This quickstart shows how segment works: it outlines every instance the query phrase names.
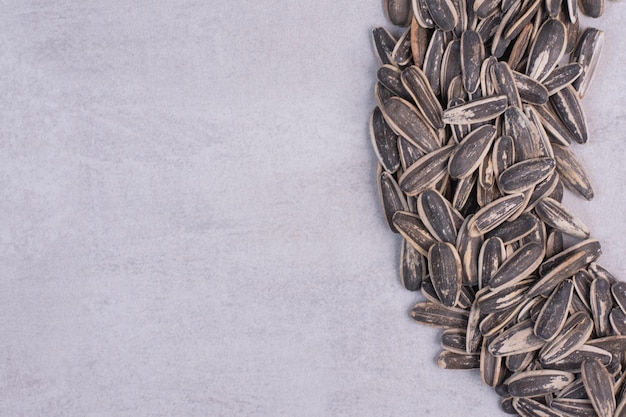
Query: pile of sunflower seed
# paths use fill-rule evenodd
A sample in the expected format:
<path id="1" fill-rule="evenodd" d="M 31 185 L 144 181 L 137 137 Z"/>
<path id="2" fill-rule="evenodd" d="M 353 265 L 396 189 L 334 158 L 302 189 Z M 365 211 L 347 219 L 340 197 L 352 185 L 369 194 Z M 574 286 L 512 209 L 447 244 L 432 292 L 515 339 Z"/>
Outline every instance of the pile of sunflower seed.
<path id="1" fill-rule="evenodd" d="M 384 214 L 391 230 L 403 236 L 400 265 L 401 282 L 410 291 L 420 291 L 427 300 L 416 304 L 410 315 L 419 323 L 443 328 L 438 364 L 444 369 L 480 369 L 481 379 L 501 396 L 503 411 L 524 416 L 577 416 L 626 417 L 626 286 L 596 262 L 601 253 L 600 242 L 590 237 L 590 230 L 561 203 L 564 188 L 589 201 L 594 194 L 587 174 L 569 144 L 588 142 L 588 133 L 581 101 L 588 89 L 601 53 L 605 33 L 594 28 L 580 29 L 578 10 L 592 18 L 602 15 L 605 0 L 386 0 L 384 6 L 392 24 L 404 28 L 398 39 L 382 27 L 372 31 L 375 52 L 381 65 L 375 90 L 377 105 L 370 119 L 371 138 L 379 163 L 377 178 Z"/>

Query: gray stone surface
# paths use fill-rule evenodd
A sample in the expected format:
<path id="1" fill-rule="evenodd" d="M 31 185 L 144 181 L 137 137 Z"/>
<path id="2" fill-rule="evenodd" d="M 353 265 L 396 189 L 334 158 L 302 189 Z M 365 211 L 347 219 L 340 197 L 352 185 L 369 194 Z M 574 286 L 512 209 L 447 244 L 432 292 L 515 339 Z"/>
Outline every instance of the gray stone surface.
<path id="1" fill-rule="evenodd" d="M 402 289 L 397 276 L 398 238 L 385 228 L 375 190 L 375 162 L 367 131 L 376 67 L 369 39 L 369 29 L 386 23 L 379 2 L 293 1 L 3 1 L 0 22 L 0 406 L 1 416 L 372 416 L 500 415 L 497 397 L 481 385 L 477 372 L 440 371 L 435 364 L 438 331 L 413 324 L 407 314 L 416 297 Z M 591 203 L 567 197 L 567 203 L 605 244 L 602 263 L 622 278 L 626 269 L 622 254 L 626 246 L 623 137 L 626 130 L 623 22 L 626 12 L 619 3 L 608 3 L 604 19 L 592 22 L 607 31 L 606 52 L 586 103 L 591 131 L 590 144 L 576 149 L 595 183 L 597 198 Z"/>

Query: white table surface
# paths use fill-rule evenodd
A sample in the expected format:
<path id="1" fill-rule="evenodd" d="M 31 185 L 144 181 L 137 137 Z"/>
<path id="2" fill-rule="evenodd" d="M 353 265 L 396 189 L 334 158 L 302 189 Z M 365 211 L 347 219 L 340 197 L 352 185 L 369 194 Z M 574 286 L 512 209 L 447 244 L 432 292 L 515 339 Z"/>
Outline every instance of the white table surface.
<path id="1" fill-rule="evenodd" d="M 439 331 L 414 324 L 407 314 L 418 297 L 402 288 L 398 276 L 399 238 L 387 229 L 380 210 L 375 183 L 375 160 L 367 131 L 377 65 L 371 49 L 370 29 L 387 23 L 379 0 L 365 2 L 253 0 L 210 1 L 64 1 L 3 1 L 0 16 L 0 397 L 1 416 L 360 416 L 499 416 L 499 398 L 481 383 L 477 371 L 441 371 L 435 363 Z M 601 263 L 622 278 L 626 271 L 625 181 L 626 90 L 625 7 L 609 1 L 603 18 L 590 23 L 606 31 L 606 45 L 599 72 L 585 103 L 591 138 L 586 146 L 574 146 L 594 182 L 597 198 L 589 203 L 568 195 L 565 202 L 605 245 Z"/>

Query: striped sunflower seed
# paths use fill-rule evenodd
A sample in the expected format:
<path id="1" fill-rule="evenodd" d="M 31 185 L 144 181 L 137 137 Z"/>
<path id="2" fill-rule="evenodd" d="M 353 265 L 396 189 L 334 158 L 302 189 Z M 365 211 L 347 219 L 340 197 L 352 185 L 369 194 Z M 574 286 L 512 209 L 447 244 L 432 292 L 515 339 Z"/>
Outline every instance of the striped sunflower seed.
<path id="1" fill-rule="evenodd" d="M 447 173 L 448 158 L 453 150 L 455 145 L 447 145 L 422 157 L 408 168 L 400 177 L 398 182 L 401 189 L 404 193 L 410 196 L 414 196 L 419 194 L 425 190 L 434 187 Z"/>
<path id="2" fill-rule="evenodd" d="M 607 278 L 597 277 L 599 278 L 594 279 L 590 288 L 590 304 L 595 326 L 595 330 L 598 337 L 605 337 L 610 335 L 611 326 L 610 328 L 609 315 L 612 307 L 611 290 L 611 285 Z"/>
<path id="3" fill-rule="evenodd" d="M 545 343 L 543 340 L 535 336 L 533 332 L 533 321 L 529 319 L 518 323 L 503 332 L 492 341 L 489 346 L 489 352 L 495 356 L 504 356 L 535 351 L 540 349 Z"/>
<path id="4" fill-rule="evenodd" d="M 398 231 L 411 245 L 415 249 L 424 256 L 428 256 L 428 251 L 432 245 L 436 243 L 435 239 L 429 232 L 417 215 L 409 212 L 399 211 L 393 215 L 392 221 Z"/>
<path id="5" fill-rule="evenodd" d="M 475 93 L 479 86 L 480 78 L 480 72 L 485 53 L 483 41 L 479 33 L 472 30 L 468 30 L 462 33 L 460 47 L 461 67 L 463 83 L 465 90 L 469 93 Z"/>
<path id="6" fill-rule="evenodd" d="M 594 408 L 599 417 L 613 417 L 616 406 L 616 403 L 613 388 L 613 379 L 605 367 L 599 360 L 584 360 L 581 366 L 582 378 L 585 389 Z"/>
<path id="7" fill-rule="evenodd" d="M 461 329 L 445 329 L 442 334 L 440 344 L 443 349 L 461 355 L 466 355 L 467 353 L 465 349 L 466 347 L 466 339 L 465 330 Z"/>
<path id="8" fill-rule="evenodd" d="M 561 333 L 555 338 L 544 346 L 539 353 L 539 358 L 542 364 L 547 365 L 559 361 L 563 359 L 573 352 L 581 348 L 590 336 L 593 330 L 593 322 L 590 316 L 584 312 L 578 312 L 570 316 L 566 322 Z"/>
<path id="9" fill-rule="evenodd" d="M 582 238 L 588 238 L 590 233 L 589 230 L 580 219 L 573 216 L 562 204 L 551 198 L 545 198 L 539 201 L 535 209 L 537 215 L 548 225 L 554 228 L 572 236 Z"/>
<path id="10" fill-rule="evenodd" d="M 429 248 L 428 259 L 428 264 L 431 281 L 439 298 L 444 306 L 449 307 L 453 307 L 457 304 L 460 294 L 462 282 L 462 274 L 460 258 L 456 249 L 452 244 L 445 242 L 438 242 Z"/>
<path id="11" fill-rule="evenodd" d="M 505 111 L 507 107 L 507 96 L 496 95 L 477 99 L 455 107 L 446 109 L 443 115 L 443 122 L 450 124 L 469 124 L 489 121 L 494 119 Z"/>
<path id="12" fill-rule="evenodd" d="M 580 98 L 583 98 L 588 90 L 589 86 L 597 67 L 601 55 L 604 42 L 604 32 L 600 30 L 592 28 L 587 28 L 583 33 L 574 52 L 570 59 L 579 63 L 582 68 L 582 74 L 572 84 L 574 88 L 578 91 Z M 581 4 L 590 3 L 594 0 L 581 0 Z M 600 1 L 595 0 L 598 4 Z"/>
<path id="13" fill-rule="evenodd" d="M 550 101 L 555 112 L 563 123 L 572 134 L 575 141 L 582 144 L 587 142 L 588 138 L 588 134 L 586 120 L 578 95 L 573 86 L 569 85 L 558 91 L 554 94 L 550 96 Z"/>
<path id="14" fill-rule="evenodd" d="M 543 105 L 547 103 L 549 98 L 549 92 L 546 86 L 545 86 L 534 79 L 521 73 L 514 71 L 513 76 L 518 93 L 522 102 L 537 105 Z"/>
<path id="15" fill-rule="evenodd" d="M 416 321 L 429 326 L 444 328 L 456 328 L 463 329 L 467 327 L 467 319 L 468 315 L 466 311 L 462 309 L 452 308 L 448 308 L 438 303 L 430 302 L 422 302 L 416 304 L 411 312 L 411 317 Z"/>
<path id="16" fill-rule="evenodd" d="M 529 53 L 526 74 L 535 79 L 541 82 L 545 79 L 556 66 L 563 56 L 567 45 L 566 30 L 565 26 L 559 20 L 553 19 L 548 19 L 540 28 L 534 40 Z"/>
<path id="17" fill-rule="evenodd" d="M 568 314 L 573 294 L 573 284 L 571 280 L 566 280 L 559 285 L 544 304 L 535 323 L 534 331 L 536 336 L 544 340 L 549 341 L 555 338 L 564 327 Z"/>
<path id="18" fill-rule="evenodd" d="M 388 18 L 394 25 L 401 26 L 409 26 L 412 15 L 411 0 L 384 0 L 384 8 Z"/>
<path id="19" fill-rule="evenodd" d="M 480 364 L 480 357 L 477 355 L 460 354 L 448 351 L 442 351 L 439 355 L 437 360 L 437 364 L 443 369 L 454 369 L 459 370 L 479 368 Z"/>
<path id="20" fill-rule="evenodd" d="M 482 243 L 478 258 L 478 285 L 480 288 L 487 287 L 498 269 L 503 262 L 506 256 L 506 251 L 503 241 L 498 237 L 490 237 Z"/>
<path id="21" fill-rule="evenodd" d="M 417 251 L 407 240 L 403 240 L 403 243 L 401 247 L 400 266 L 400 275 L 403 286 L 410 291 L 416 291 L 420 289 L 422 281 L 424 280 L 427 267 L 424 256 Z"/>
<path id="22" fill-rule="evenodd" d="M 379 27 L 372 29 L 372 40 L 374 47 L 375 53 L 380 65 L 392 64 L 391 55 L 394 47 L 396 43 L 396 40 L 385 28 Z"/>
<path id="23" fill-rule="evenodd" d="M 407 100 L 411 98 L 402 83 L 401 78 L 401 72 L 396 66 L 389 64 L 380 67 L 377 72 L 378 81 L 395 95 Z"/>
<path id="24" fill-rule="evenodd" d="M 382 171 L 382 166 L 378 174 L 378 186 L 379 196 L 382 203 L 383 212 L 392 231 L 397 233 L 397 230 L 392 221 L 394 214 L 398 211 L 408 211 L 407 201 L 394 178 L 388 171 Z"/>
<path id="25" fill-rule="evenodd" d="M 498 178 L 498 183 L 501 190 L 507 194 L 517 193 L 529 190 L 542 181 L 549 177 L 556 167 L 556 163 L 554 159 L 546 157 L 527 159 L 509 167 L 502 172 Z"/>
<path id="26" fill-rule="evenodd" d="M 505 383 L 507 385 L 509 394 L 515 397 L 535 397 L 541 395 L 554 393 L 564 388 L 575 380 L 574 374 L 568 372 L 553 370 L 537 370 L 522 372 L 516 374 L 506 380 Z"/>
<path id="27" fill-rule="evenodd" d="M 397 144 L 398 137 L 389 126 L 384 119 L 383 114 L 377 106 L 372 113 L 370 120 L 370 137 L 377 157 L 385 170 L 391 173 L 396 172 L 400 165 L 400 157 Z"/>
<path id="28" fill-rule="evenodd" d="M 502 197 L 483 207 L 476 213 L 470 226 L 470 233 L 475 234 L 484 234 L 494 229 L 512 216 L 523 205 L 525 197 L 523 193 L 517 193 Z"/>
<path id="29" fill-rule="evenodd" d="M 437 191 L 432 189 L 428 189 L 418 196 L 417 203 L 417 208 L 418 214 L 425 226 L 436 239 L 442 242 L 448 242 L 455 245 L 457 238 L 457 234 L 455 222 L 452 212 L 445 198 Z"/>
<path id="30" fill-rule="evenodd" d="M 424 58 L 428 47 L 429 35 L 429 31 L 425 26 L 420 24 L 415 16 L 414 16 L 411 23 L 410 36 L 411 45 L 410 46 L 414 66 L 415 65 L 422 69 L 424 62 Z"/>
<path id="31" fill-rule="evenodd" d="M 419 148 L 421 152 L 426 153 L 432 152 L 436 150 L 440 147 L 437 136 L 434 131 L 423 119 L 417 108 L 407 101 L 399 97 L 390 97 L 383 105 L 381 109 L 386 121 L 394 131 L 408 140 L 415 146 Z"/>
<path id="32" fill-rule="evenodd" d="M 574 62 L 569 64 L 555 68 L 544 81 L 543 84 L 549 95 L 552 95 L 574 82 L 583 73 L 583 69 L 582 65 L 576 62 Z"/>
<path id="33" fill-rule="evenodd" d="M 505 288 L 513 286 L 529 276 L 542 262 L 545 252 L 544 246 L 537 243 L 530 243 L 523 246 L 509 257 L 506 260 L 498 269 L 489 282 L 489 286 L 492 290 L 499 291 Z"/>
<path id="34" fill-rule="evenodd" d="M 420 111 L 424 118 L 432 128 L 439 129 L 443 127 L 442 117 L 443 111 L 441 106 L 429 83 L 428 79 L 422 70 L 416 66 L 410 66 L 401 72 L 401 81 L 405 89 L 410 95 Z"/>
<path id="35" fill-rule="evenodd" d="M 449 161 L 448 168 L 451 177 L 457 179 L 464 178 L 470 175 L 477 169 L 489 150 L 495 137 L 496 129 L 490 125 L 484 125 L 467 135 L 456 148 Z"/>

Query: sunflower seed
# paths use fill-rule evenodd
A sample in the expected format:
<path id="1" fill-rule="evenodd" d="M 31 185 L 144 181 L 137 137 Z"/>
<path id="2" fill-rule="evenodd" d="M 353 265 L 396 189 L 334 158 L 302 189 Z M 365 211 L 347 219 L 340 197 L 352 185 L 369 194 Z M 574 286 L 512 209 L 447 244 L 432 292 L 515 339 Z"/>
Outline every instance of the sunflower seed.
<path id="1" fill-rule="evenodd" d="M 410 0 L 384 0 L 384 8 L 388 18 L 394 25 L 401 26 L 408 26 L 412 17 L 412 13 L 411 4 Z"/>
<path id="2" fill-rule="evenodd" d="M 622 311 L 626 313 L 626 283 L 622 282 L 614 282 L 611 287 L 611 292 L 615 301 Z"/>
<path id="3" fill-rule="evenodd" d="M 412 0 L 412 8 L 414 17 L 420 26 L 424 28 L 431 29 L 435 26 L 427 6 L 425 0 Z"/>
<path id="4" fill-rule="evenodd" d="M 588 139 L 588 135 L 585 116 L 577 93 L 571 84 L 558 91 L 550 97 L 550 102 L 559 118 L 572 134 L 575 141 L 579 143 L 586 143 Z"/>
<path id="5" fill-rule="evenodd" d="M 381 65 L 392 64 L 391 55 L 394 47 L 396 43 L 396 39 L 385 29 L 381 27 L 377 27 L 372 30 L 372 39 L 377 58 L 380 64 Z"/>
<path id="6" fill-rule="evenodd" d="M 573 293 L 573 285 L 571 280 L 566 280 L 559 285 L 552 293 L 548 299 L 544 304 L 535 323 L 534 331 L 536 336 L 544 340 L 549 341 L 555 338 L 563 328 L 568 316 L 568 312 Z"/>
<path id="7" fill-rule="evenodd" d="M 584 344 L 581 348 L 574 351 L 564 358 L 558 361 L 553 362 L 549 365 L 553 369 L 557 369 L 575 373 L 580 372 L 583 361 L 594 360 L 598 360 L 605 366 L 609 365 L 612 359 L 612 354 L 606 350 L 598 347 L 587 344 Z"/>
<path id="8" fill-rule="evenodd" d="M 394 131 L 408 140 L 422 152 L 427 153 L 435 151 L 440 147 L 437 136 L 432 128 L 425 123 L 417 108 L 407 101 L 399 97 L 390 97 L 383 105 L 381 109 L 386 121 Z"/>
<path id="9" fill-rule="evenodd" d="M 382 166 L 378 174 L 378 186 L 379 194 L 382 204 L 383 211 L 387 220 L 388 224 L 392 231 L 397 232 L 397 231 L 392 221 L 393 215 L 398 211 L 408 211 L 408 206 L 405 198 L 394 178 L 388 171 L 382 171 Z"/>
<path id="10" fill-rule="evenodd" d="M 521 101 L 520 97 L 513 74 L 511 70 L 506 62 L 499 62 L 491 67 L 492 76 L 494 83 L 496 93 L 507 96 L 509 106 L 516 106 L 521 108 Z"/>
<path id="11" fill-rule="evenodd" d="M 453 2 L 450 0 L 425 0 L 431 17 L 436 26 L 437 26 L 443 31 L 448 32 L 453 30 L 457 26 L 459 17 Z"/>
<path id="12" fill-rule="evenodd" d="M 397 136 L 387 124 L 378 106 L 372 113 L 370 120 L 370 137 L 377 157 L 385 170 L 391 173 L 396 172 L 400 164 L 400 159 L 397 144 Z"/>
<path id="13" fill-rule="evenodd" d="M 463 139 L 450 158 L 448 166 L 448 170 L 452 178 L 463 178 L 472 174 L 479 166 L 492 144 L 495 137 L 496 131 L 494 127 L 490 125 L 484 125 L 472 132 Z"/>
<path id="14" fill-rule="evenodd" d="M 584 268 L 588 265 L 596 260 L 601 254 L 601 244 L 595 239 L 587 239 L 569 247 L 569 248 L 546 260 L 540 267 L 538 271 L 541 277 L 546 277 L 553 269 L 562 270 L 564 269 L 569 270 L 575 268 L 570 275 L 572 275 L 577 271 Z M 585 256 L 577 263 L 572 263 L 570 259 L 577 252 L 583 252 Z M 563 269 L 564 264 L 573 264 L 564 268 Z"/>
<path id="15" fill-rule="evenodd" d="M 555 113 L 549 101 L 545 106 L 536 106 L 534 107 L 538 115 L 542 125 L 551 138 L 553 143 L 557 143 L 564 146 L 569 146 L 574 141 L 576 141 L 573 134 L 566 128 Z"/>
<path id="16" fill-rule="evenodd" d="M 525 191 L 533 187 L 550 176 L 555 168 L 556 164 L 552 158 L 541 157 L 543 158 L 526 159 L 511 166 L 502 172 L 498 178 L 498 183 L 501 190 L 505 193 L 510 194 Z"/>
<path id="17" fill-rule="evenodd" d="M 585 390 L 582 378 L 578 377 L 577 379 L 573 381 L 573 382 L 563 389 L 556 395 L 556 399 L 578 399 L 589 400 Z"/>
<path id="18" fill-rule="evenodd" d="M 556 189 L 559 183 L 560 178 L 557 172 L 553 171 L 551 175 L 544 180 L 538 183 L 534 188 L 531 195 L 530 200 L 525 210 L 527 212 L 535 208 L 539 201 L 550 196 Z M 561 234 L 563 232 L 557 231 Z"/>
<path id="19" fill-rule="evenodd" d="M 521 101 L 531 104 L 542 105 L 548 102 L 549 93 L 545 86 L 534 79 L 521 73 L 515 71 L 513 74 L 515 85 L 518 91 Z"/>
<path id="20" fill-rule="evenodd" d="M 412 58 L 411 43 L 411 27 L 407 28 L 398 40 L 392 52 L 392 59 L 398 66 L 403 67 L 409 64 Z"/>
<path id="21" fill-rule="evenodd" d="M 497 291 L 491 291 L 482 296 L 479 300 L 479 303 L 481 311 L 488 314 L 497 312 L 511 308 L 524 299 L 525 293 L 528 289 L 529 285 L 526 281 L 521 281 L 520 283 L 500 289 Z"/>
<path id="22" fill-rule="evenodd" d="M 581 12 L 587 16 L 596 18 L 601 16 L 603 14 L 605 6 L 605 0 L 582 0 L 578 3 L 580 3 Z"/>
<path id="23" fill-rule="evenodd" d="M 550 407 L 555 410 L 563 413 L 568 416 L 579 417 L 595 417 L 597 416 L 593 407 L 591 403 L 588 399 L 574 399 L 563 398 L 559 399 L 554 399 L 551 404 Z"/>
<path id="24" fill-rule="evenodd" d="M 574 375 L 568 372 L 552 370 L 537 370 L 522 372 L 514 375 L 505 381 L 508 387 L 508 393 L 514 397 L 533 397 L 556 392 L 564 388 L 574 380 Z"/>
<path id="25" fill-rule="evenodd" d="M 483 337 L 492 337 L 494 336 L 503 329 L 511 324 L 518 316 L 525 305 L 523 301 L 509 308 L 487 314 L 480 322 L 478 327 Z"/>
<path id="26" fill-rule="evenodd" d="M 497 178 L 501 173 L 515 162 L 515 153 L 514 140 L 509 136 L 505 135 L 495 140 L 492 153 L 494 172 L 494 176 Z"/>
<path id="27" fill-rule="evenodd" d="M 504 356 L 535 351 L 540 349 L 545 343 L 543 340 L 535 336 L 532 329 L 533 325 L 532 320 L 525 320 L 511 327 L 503 332 L 492 341 L 489 346 L 489 352 L 496 356 Z"/>
<path id="28" fill-rule="evenodd" d="M 478 283 L 479 287 L 487 287 L 490 281 L 506 257 L 506 253 L 503 241 L 498 237 L 491 237 L 486 240 L 481 247 L 478 259 Z"/>
<path id="29" fill-rule="evenodd" d="M 510 371 L 515 372 L 521 372 L 527 369 L 533 361 L 535 357 L 536 351 L 529 352 L 523 353 L 506 356 L 505 362 L 506 366 Z"/>
<path id="30" fill-rule="evenodd" d="M 482 339 L 479 329 L 479 325 L 482 318 L 478 299 L 482 294 L 486 292 L 486 288 L 478 291 L 474 300 L 470 308 L 466 330 L 466 354 L 477 352 Z"/>
<path id="31" fill-rule="evenodd" d="M 437 242 L 428 231 L 417 215 L 408 212 L 398 211 L 393 216 L 392 220 L 394 225 L 398 231 L 412 246 L 416 250 L 423 255 L 427 256 L 429 248 Z"/>
<path id="32" fill-rule="evenodd" d="M 537 215 L 548 225 L 554 228 L 572 236 L 582 238 L 587 238 L 590 234 L 589 230 L 582 221 L 575 217 L 560 203 L 550 198 L 545 198 L 539 201 L 535 209 Z"/>
<path id="33" fill-rule="evenodd" d="M 437 360 L 437 364 L 443 369 L 454 369 L 458 370 L 479 368 L 480 364 L 480 358 L 478 355 L 458 354 L 453 352 L 447 351 L 442 351 L 439 355 Z"/>
<path id="34" fill-rule="evenodd" d="M 454 150 L 454 145 L 448 145 L 424 156 L 408 168 L 399 178 L 399 184 L 402 191 L 411 196 L 414 196 L 435 185 L 447 174 L 447 164 L 450 153 Z"/>
<path id="35" fill-rule="evenodd" d="M 609 314 L 609 319 L 613 332 L 618 335 L 626 335 L 626 314 L 618 307 L 616 307 L 611 310 L 610 316 Z"/>
<path id="36" fill-rule="evenodd" d="M 442 349 L 461 355 L 466 355 L 467 353 L 465 349 L 466 345 L 466 337 L 464 329 L 445 329 L 442 334 L 440 344 Z"/>
<path id="37" fill-rule="evenodd" d="M 461 41 L 458 39 L 453 39 L 446 47 L 442 58 L 440 82 L 441 95 L 443 102 L 447 102 L 452 98 L 464 98 L 464 91 L 460 93 L 449 94 L 453 81 L 462 74 L 461 65 Z M 457 89 L 456 85 L 452 88 Z M 462 79 L 459 80 L 462 84 Z"/>
<path id="38" fill-rule="evenodd" d="M 475 232 L 472 234 L 483 234 L 494 229 L 508 219 L 523 205 L 525 197 L 524 194 L 517 193 L 502 197 L 483 207 L 476 213 L 470 226 L 470 233 Z"/>
<path id="39" fill-rule="evenodd" d="M 599 348 L 604 350 L 608 352 L 612 355 L 618 357 L 622 363 L 626 358 L 626 336 L 612 336 L 594 339 L 587 342 L 587 345 Z"/>
<path id="40" fill-rule="evenodd" d="M 413 64 L 421 68 L 423 67 L 424 59 L 429 42 L 430 34 L 427 28 L 419 23 L 415 16 L 414 16 L 411 23 L 410 38 L 411 45 L 410 46 Z"/>
<path id="41" fill-rule="evenodd" d="M 456 305 L 459 297 L 462 283 L 461 266 L 461 262 L 459 256 L 455 247 L 449 243 L 443 243 L 439 242 L 431 246 L 428 255 L 428 264 L 431 281 L 439 298 L 444 306 L 448 307 L 452 307 Z"/>
<path id="42" fill-rule="evenodd" d="M 497 357 L 491 354 L 488 350 L 489 341 L 486 338 L 483 342 L 480 354 L 480 370 L 482 381 L 487 385 L 494 387 L 502 383 L 505 375 L 502 364 L 502 357 Z"/>
<path id="43" fill-rule="evenodd" d="M 397 136 L 397 148 L 399 152 L 399 156 L 401 165 L 403 171 L 406 171 L 408 167 L 415 163 L 420 158 L 423 156 L 419 149 L 410 142 L 401 136 Z"/>
<path id="44" fill-rule="evenodd" d="M 437 29 L 432 34 L 424 59 L 424 64 L 423 69 L 428 78 L 430 84 L 434 92 L 436 93 L 441 90 L 440 83 L 441 69 L 443 56 L 445 48 L 445 43 L 444 34 L 441 30 Z"/>
<path id="45" fill-rule="evenodd" d="M 463 284 L 473 286 L 478 284 L 478 258 L 480 249 L 483 242 L 482 236 L 472 236 L 470 232 L 470 228 L 473 223 L 474 215 L 469 215 L 465 220 L 459 229 L 458 233 L 456 246 L 461 259 L 463 279 Z"/>
<path id="46" fill-rule="evenodd" d="M 485 54 L 483 40 L 478 32 L 471 30 L 467 30 L 462 34 L 460 47 L 461 67 L 463 82 L 465 89 L 468 93 L 474 93 L 478 89 L 480 78 L 481 65 L 484 59 Z"/>
<path id="47" fill-rule="evenodd" d="M 558 264 L 551 269 L 534 284 L 530 289 L 527 296 L 530 297 L 534 297 L 541 294 L 546 294 L 550 292 L 563 281 L 582 267 L 584 267 L 586 256 L 585 252 L 581 251 L 576 251 L 563 258 L 558 255 L 559 259 L 563 259 L 560 264 Z"/>
<path id="48" fill-rule="evenodd" d="M 570 59 L 579 63 L 582 67 L 582 74 L 572 84 L 579 94 L 579 98 L 583 98 L 588 90 L 589 86 L 594 74 L 601 55 L 604 42 L 604 32 L 600 30 L 592 28 L 588 28 L 583 33 L 574 52 Z M 600 4 L 601 0 L 581 0 L 581 5 L 595 2 Z"/>
<path id="49" fill-rule="evenodd" d="M 578 158 L 567 148 L 559 145 L 553 144 L 553 150 L 557 164 L 556 168 L 563 183 L 567 188 L 576 194 L 590 201 L 594 196 L 594 192 L 589 178 Z"/>
<path id="50" fill-rule="evenodd" d="M 410 97 L 402 84 L 400 77 L 401 76 L 401 72 L 396 66 L 389 64 L 380 67 L 377 73 L 378 81 L 388 89 L 395 95 L 405 99 L 410 99 Z"/>
<path id="51" fill-rule="evenodd" d="M 566 28 L 561 22 L 555 19 L 548 19 L 540 28 L 534 40 L 529 53 L 526 74 L 535 79 L 541 82 L 545 79 L 556 66 L 561 59 L 565 52 L 566 46 Z"/>
<path id="52" fill-rule="evenodd" d="M 518 162 L 543 156 L 541 150 L 541 146 L 532 133 L 530 129 L 531 123 L 522 110 L 516 107 L 511 107 L 506 110 L 504 117 L 504 129 L 506 134 L 512 137 L 515 147 L 516 161 Z"/>
<path id="53" fill-rule="evenodd" d="M 447 308 L 440 304 L 431 302 L 422 302 L 415 305 L 411 313 L 411 317 L 416 321 L 433 327 L 450 328 L 457 328 L 462 329 L 467 327 L 467 313 L 465 310 L 453 308 Z"/>
<path id="54" fill-rule="evenodd" d="M 544 81 L 543 84 L 547 90 L 549 95 L 552 95 L 574 82 L 582 74 L 583 70 L 582 64 L 575 62 L 555 68 Z"/>
<path id="55" fill-rule="evenodd" d="M 513 286 L 525 278 L 541 264 L 545 251 L 544 247 L 536 243 L 530 243 L 523 246 L 509 257 L 506 260 L 499 268 L 489 282 L 489 288 L 499 291 L 505 288 Z"/>
<path id="56" fill-rule="evenodd" d="M 609 336 L 611 327 L 610 328 L 609 316 L 611 309 L 612 302 L 611 295 L 611 284 L 606 278 L 596 278 L 592 283 L 590 289 L 590 304 L 595 326 L 596 333 L 598 337 L 602 337 Z"/>
<path id="57" fill-rule="evenodd" d="M 439 129 L 444 126 L 441 119 L 443 111 L 441 106 L 430 85 L 428 79 L 422 70 L 416 66 L 411 66 L 402 71 L 401 77 L 401 81 L 404 87 L 413 99 L 424 118 L 432 128 Z"/>
<path id="58" fill-rule="evenodd" d="M 581 348 L 584 344 L 586 340 L 590 337 L 593 330 L 593 322 L 589 315 L 584 312 L 577 312 L 571 316 L 566 322 L 560 334 L 541 349 L 539 353 L 539 358 L 542 364 L 547 365 L 559 361 L 563 359 L 573 352 Z"/>
<path id="59" fill-rule="evenodd" d="M 496 95 L 483 98 L 477 99 L 455 107 L 446 109 L 443 115 L 443 122 L 451 124 L 470 124 L 492 120 L 504 112 L 507 107 L 507 96 Z"/>
<path id="60" fill-rule="evenodd" d="M 418 214 L 425 226 L 436 239 L 442 242 L 449 242 L 455 245 L 457 236 L 456 228 L 452 213 L 444 197 L 437 191 L 430 189 L 420 194 L 417 200 L 417 208 Z"/>
<path id="61" fill-rule="evenodd" d="M 556 411 L 545 405 L 535 400 L 528 398 L 513 398 L 513 406 L 516 411 L 522 416 L 527 417 L 564 417 L 561 413 Z"/>
<path id="62" fill-rule="evenodd" d="M 615 397 L 613 391 L 613 380 L 610 374 L 598 359 L 593 360 L 583 361 L 581 366 L 582 378 L 585 389 L 594 408 L 599 417 L 613 417 L 616 406 Z"/>

